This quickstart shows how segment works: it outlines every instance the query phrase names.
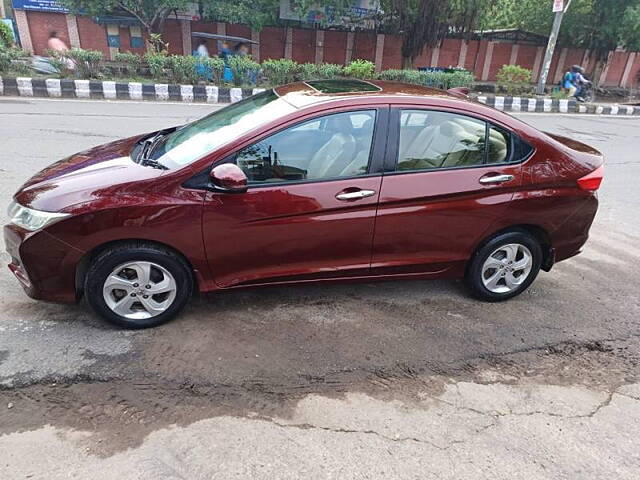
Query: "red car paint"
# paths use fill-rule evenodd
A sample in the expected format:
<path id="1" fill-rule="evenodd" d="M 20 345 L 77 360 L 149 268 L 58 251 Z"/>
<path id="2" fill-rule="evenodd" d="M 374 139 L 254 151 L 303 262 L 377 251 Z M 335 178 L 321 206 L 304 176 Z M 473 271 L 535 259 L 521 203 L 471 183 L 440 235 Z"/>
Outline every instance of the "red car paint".
<path id="1" fill-rule="evenodd" d="M 381 91 L 324 95 L 303 83 L 277 88 L 277 94 L 305 97 L 305 105 L 247 134 L 183 168 L 165 171 L 134 164 L 129 155 L 140 136 L 100 146 L 56 163 L 30 179 L 14 196 L 19 204 L 36 210 L 71 213 L 70 217 L 32 233 L 12 224 L 5 226 L 5 243 L 12 260 L 10 267 L 31 297 L 55 301 L 74 301 L 82 294 L 82 279 L 93 254 L 113 242 L 136 239 L 160 243 L 182 254 L 193 268 L 200 292 L 262 284 L 388 278 L 462 277 L 468 260 L 483 240 L 508 227 L 523 226 L 536 235 L 544 246 L 546 268 L 581 251 L 597 208 L 596 193 L 580 188 L 577 181 L 603 164 L 601 153 L 576 141 L 553 135 L 547 135 L 504 113 L 439 90 L 387 82 L 374 82 Z M 479 118 L 512 132 L 535 149 L 524 163 L 426 171 L 391 172 L 395 151 L 386 134 L 375 133 L 372 162 L 381 168 L 360 177 L 250 187 L 246 193 L 223 193 L 184 186 L 187 181 L 242 148 L 285 127 L 323 114 L 360 109 L 377 109 L 380 131 L 393 131 L 394 112 L 398 107 L 447 111 Z M 359 189 L 375 190 L 375 195 L 352 202 L 337 201 L 336 194 Z M 478 180 L 484 176 L 505 173 L 515 176 L 512 181 L 499 185 L 481 185 Z M 228 178 L 231 186 L 238 179 Z"/>

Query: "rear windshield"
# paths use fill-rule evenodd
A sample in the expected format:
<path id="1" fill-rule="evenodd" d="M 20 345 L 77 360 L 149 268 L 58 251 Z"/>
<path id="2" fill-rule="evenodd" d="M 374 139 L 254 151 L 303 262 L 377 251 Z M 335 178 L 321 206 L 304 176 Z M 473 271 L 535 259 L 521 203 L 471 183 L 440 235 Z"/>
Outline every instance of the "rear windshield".
<path id="1" fill-rule="evenodd" d="M 283 100 L 272 90 L 268 90 L 223 108 L 192 123 L 188 124 L 167 135 L 154 151 L 152 157 L 171 169 L 178 168 L 192 163 L 207 154 L 258 127 L 296 110 L 292 105 Z"/>

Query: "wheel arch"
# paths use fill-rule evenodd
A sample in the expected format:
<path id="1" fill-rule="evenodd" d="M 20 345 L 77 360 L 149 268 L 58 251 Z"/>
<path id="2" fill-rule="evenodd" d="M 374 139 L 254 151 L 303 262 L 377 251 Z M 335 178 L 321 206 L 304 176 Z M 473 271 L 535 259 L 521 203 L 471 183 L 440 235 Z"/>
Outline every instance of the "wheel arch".
<path id="1" fill-rule="evenodd" d="M 183 260 L 189 268 L 192 276 L 194 288 L 194 292 L 199 291 L 200 279 L 192 262 L 181 252 L 174 247 L 165 243 L 155 240 L 150 240 L 142 238 L 130 238 L 128 239 L 121 239 L 109 241 L 98 245 L 86 252 L 76 266 L 75 279 L 75 285 L 76 299 L 80 300 L 84 293 L 84 286 L 87 272 L 92 261 L 95 258 L 107 249 L 112 247 L 126 244 L 137 245 L 154 245 L 170 251 Z"/>
<path id="2" fill-rule="evenodd" d="M 479 250 L 494 237 L 509 232 L 524 232 L 531 235 L 539 242 L 543 255 L 541 269 L 545 271 L 549 271 L 553 265 L 555 258 L 555 254 L 548 231 L 537 225 L 524 223 L 512 225 L 496 230 L 485 236 L 476 244 L 472 254 L 468 260 L 465 267 L 465 273 L 467 272 L 472 259 Z"/>

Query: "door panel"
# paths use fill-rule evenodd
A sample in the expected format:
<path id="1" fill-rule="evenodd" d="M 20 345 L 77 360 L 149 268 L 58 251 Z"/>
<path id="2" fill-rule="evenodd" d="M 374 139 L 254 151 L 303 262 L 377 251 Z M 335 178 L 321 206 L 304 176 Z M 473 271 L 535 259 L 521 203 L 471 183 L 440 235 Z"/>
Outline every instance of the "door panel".
<path id="1" fill-rule="evenodd" d="M 243 194 L 207 193 L 203 212 L 203 232 L 206 251 L 213 278 L 220 287 L 228 287 L 245 284 L 364 275 L 369 273 L 376 211 L 380 191 L 388 122 L 388 105 L 358 110 L 326 113 L 265 136 L 237 152 L 232 161 L 241 167 L 250 180 L 249 190 Z M 313 132 L 312 148 L 295 144 L 309 132 Z"/>
<path id="2" fill-rule="evenodd" d="M 367 177 L 334 181 L 255 188 L 242 195 L 209 193 L 206 200 L 203 219 L 205 243 L 213 277 L 219 286 L 226 287 L 246 283 L 286 280 L 293 277 L 303 276 L 307 278 L 361 275 L 369 271 L 374 221 L 381 180 L 380 176 Z M 337 200 L 336 195 L 358 190 L 372 190 L 374 195 L 354 200 Z"/>
<path id="3" fill-rule="evenodd" d="M 382 184 L 375 234 L 371 273 L 386 274 L 440 271 L 448 269 L 452 262 L 465 260 L 470 256 L 472 248 L 491 226 L 507 209 L 514 195 L 514 190 L 521 182 L 520 165 L 498 167 L 487 167 L 452 170 L 418 172 L 384 176 Z M 489 174 L 506 174 L 515 176 L 513 180 L 499 185 L 483 185 L 478 181 Z"/>
<path id="4" fill-rule="evenodd" d="M 487 159 L 496 162 L 508 162 L 514 150 L 509 134 L 478 119 L 450 112 L 405 109 L 392 111 L 390 135 L 386 167 L 388 172 L 383 179 L 380 195 L 372 258 L 372 274 L 434 273 L 447 271 L 462 264 L 471 254 L 474 247 L 486 234 L 494 222 L 504 214 L 522 180 L 520 164 L 488 165 Z"/>

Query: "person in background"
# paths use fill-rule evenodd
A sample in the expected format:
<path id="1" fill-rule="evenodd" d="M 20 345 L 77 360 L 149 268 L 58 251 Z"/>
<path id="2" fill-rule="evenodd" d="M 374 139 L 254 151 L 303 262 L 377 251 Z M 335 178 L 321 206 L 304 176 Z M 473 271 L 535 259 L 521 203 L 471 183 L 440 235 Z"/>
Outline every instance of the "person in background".
<path id="1" fill-rule="evenodd" d="M 196 56 L 202 58 L 209 58 L 209 53 L 207 45 L 207 41 L 204 39 L 200 39 L 198 43 L 198 46 L 196 50 Z"/>
<path id="2" fill-rule="evenodd" d="M 233 53 L 228 42 L 226 41 L 221 41 L 223 42 L 219 42 L 218 47 L 219 53 L 219 57 L 226 61 L 229 56 L 233 55 Z"/>
<path id="3" fill-rule="evenodd" d="M 585 87 L 591 83 L 584 75 L 584 70 L 581 66 L 575 65 L 571 68 L 575 73 L 575 83 L 577 87 L 577 91 L 575 94 L 576 99 L 580 101 L 585 101 Z"/>
<path id="4" fill-rule="evenodd" d="M 75 64 L 72 59 L 67 57 L 66 54 L 69 50 L 67 46 L 62 40 L 57 37 L 57 31 L 53 30 L 49 33 L 49 38 L 47 42 L 47 48 L 52 51 L 57 52 L 62 59 L 64 59 L 66 66 L 69 70 L 73 70 L 75 68 Z"/>
<path id="5" fill-rule="evenodd" d="M 576 66 L 572 66 L 564 75 L 562 83 L 563 88 L 567 90 L 569 96 L 574 97 L 578 89 L 577 80 L 575 69 Z"/>
<path id="6" fill-rule="evenodd" d="M 50 31 L 49 38 L 47 42 L 47 48 L 60 53 L 63 54 L 69 50 L 67 46 L 63 41 L 59 39 L 57 35 L 57 31 Z"/>
<path id="7" fill-rule="evenodd" d="M 247 56 L 249 53 L 249 48 L 247 44 L 245 43 L 240 43 L 236 46 L 235 50 L 235 54 L 239 56 Z"/>

